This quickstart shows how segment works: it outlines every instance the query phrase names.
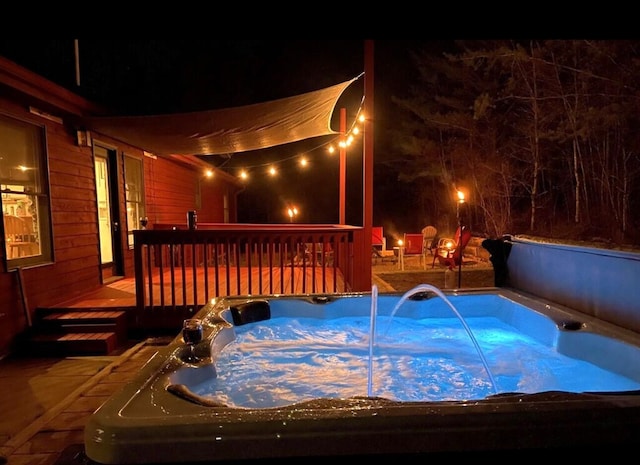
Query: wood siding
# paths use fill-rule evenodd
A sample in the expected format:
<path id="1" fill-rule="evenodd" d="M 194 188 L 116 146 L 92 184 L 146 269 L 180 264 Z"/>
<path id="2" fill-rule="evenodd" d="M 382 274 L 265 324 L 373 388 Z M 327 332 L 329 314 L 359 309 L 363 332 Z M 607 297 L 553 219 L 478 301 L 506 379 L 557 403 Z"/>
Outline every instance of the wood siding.
<path id="1" fill-rule="evenodd" d="M 93 147 L 78 146 L 74 117 L 81 111 L 95 111 L 96 107 L 55 85 L 0 58 L 0 113 L 45 127 L 48 159 L 54 262 L 22 269 L 24 296 L 21 294 L 17 272 L 0 269 L 0 357 L 8 354 L 21 334 L 27 331 L 36 308 L 58 305 L 98 289 L 102 286 Z M 145 156 L 143 150 L 99 134 L 91 134 L 94 141 L 116 150 L 118 163 L 117 174 L 120 218 L 112 219 L 119 222 L 124 261 L 124 275 L 134 277 L 133 249 L 129 249 L 127 242 L 124 170 L 124 154 L 142 159 L 144 163 L 144 180 L 146 209 L 150 222 L 185 222 L 187 210 L 197 209 L 197 187 L 204 173 L 203 167 L 178 159 Z M 230 192 L 231 208 L 235 208 L 235 196 L 240 187 L 223 175 L 211 178 L 218 185 L 213 189 L 208 189 L 202 203 L 211 209 L 211 215 L 217 221 L 222 221 L 223 192 Z M 26 94 L 13 88 L 14 83 L 24 83 L 24 79 L 32 79 L 39 87 L 37 92 Z M 35 106 L 62 120 L 62 124 L 29 112 L 29 106 Z M 4 245 L 0 249 L 0 258 L 4 261 Z M 13 75 L 20 75 L 20 80 L 12 79 Z M 31 84 L 24 89 L 31 92 Z M 59 102 L 57 107 L 50 102 Z"/>

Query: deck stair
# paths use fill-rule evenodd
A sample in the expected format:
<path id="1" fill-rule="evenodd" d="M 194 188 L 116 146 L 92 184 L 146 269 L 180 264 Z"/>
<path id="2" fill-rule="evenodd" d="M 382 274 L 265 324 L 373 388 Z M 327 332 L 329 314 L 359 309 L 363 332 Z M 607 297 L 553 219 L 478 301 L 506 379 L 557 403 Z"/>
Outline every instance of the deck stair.
<path id="1" fill-rule="evenodd" d="M 31 352 L 39 353 L 44 356 L 97 355 L 109 355 L 125 344 L 127 340 L 127 315 L 125 311 L 116 309 L 58 308 L 38 309 L 32 330 L 27 342 L 27 349 Z"/>

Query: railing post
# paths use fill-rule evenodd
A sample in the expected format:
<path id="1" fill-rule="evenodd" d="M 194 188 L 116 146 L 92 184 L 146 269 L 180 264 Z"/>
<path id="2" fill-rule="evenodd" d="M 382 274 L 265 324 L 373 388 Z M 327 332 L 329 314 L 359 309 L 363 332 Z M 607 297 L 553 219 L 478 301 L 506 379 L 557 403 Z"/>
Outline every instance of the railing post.
<path id="1" fill-rule="evenodd" d="M 144 275 L 145 277 L 142 253 L 142 246 L 148 247 L 148 245 L 143 245 L 140 235 L 141 231 L 134 231 L 134 262 L 135 278 L 136 300 L 136 313 L 135 317 L 136 325 L 139 325 L 139 320 L 143 313 L 145 308 Z"/>

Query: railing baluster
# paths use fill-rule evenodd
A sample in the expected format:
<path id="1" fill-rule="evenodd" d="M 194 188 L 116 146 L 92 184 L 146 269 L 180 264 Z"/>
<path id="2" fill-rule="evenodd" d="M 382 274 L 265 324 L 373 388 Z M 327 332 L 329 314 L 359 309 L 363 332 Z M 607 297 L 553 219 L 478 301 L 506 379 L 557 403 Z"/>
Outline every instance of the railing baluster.
<path id="1" fill-rule="evenodd" d="M 260 239 L 254 246 L 257 250 L 258 270 L 258 280 L 259 278 L 258 287 L 259 287 L 258 294 L 262 294 L 263 284 L 263 278 L 262 274 L 263 264 L 263 243 Z"/>
<path id="2" fill-rule="evenodd" d="M 251 242 L 250 237 L 245 244 L 245 252 L 247 268 L 248 270 L 252 270 L 252 265 Z M 247 279 L 248 293 L 253 295 L 252 278 L 252 273 L 248 271 L 247 275 Z"/>
<path id="3" fill-rule="evenodd" d="M 185 250 L 185 246 L 184 239 L 182 239 L 179 245 L 180 255 L 181 260 L 180 261 L 181 272 L 182 282 L 182 303 L 185 307 L 187 303 L 187 297 L 186 274 L 186 270 L 185 257 L 186 259 Z"/>
<path id="4" fill-rule="evenodd" d="M 153 272 L 152 263 L 151 258 L 152 260 L 152 252 L 156 246 L 152 245 L 146 246 L 147 252 L 147 266 L 149 281 L 149 298 L 150 306 L 153 307 L 154 296 L 153 293 L 153 278 L 152 274 Z M 162 284 L 161 287 L 162 289 Z"/>
<path id="5" fill-rule="evenodd" d="M 175 258 L 176 250 L 175 246 L 172 242 L 169 246 L 170 252 L 169 260 L 170 268 L 171 293 L 171 306 L 175 311 L 176 305 L 176 296 L 175 273 Z M 164 297 L 164 285 L 161 289 L 161 293 Z"/>
<path id="6" fill-rule="evenodd" d="M 197 230 L 188 230 L 170 225 L 154 225 L 154 229 L 134 231 L 135 246 L 136 291 L 141 294 L 137 299 L 137 305 L 141 312 L 146 308 L 173 309 L 182 314 L 208 302 L 211 298 L 229 295 L 289 293 L 345 292 L 350 289 L 353 270 L 352 249 L 354 227 L 302 225 L 263 225 L 213 225 L 207 230 L 207 224 L 200 223 Z"/>
<path id="7" fill-rule="evenodd" d="M 204 281 L 204 287 L 205 299 L 204 297 L 205 302 L 209 301 L 210 296 L 209 295 L 209 282 L 208 278 L 209 274 L 209 259 L 210 245 L 207 238 L 205 238 L 203 244 L 203 259 Z"/>
<path id="8" fill-rule="evenodd" d="M 236 270 L 236 289 L 235 294 L 240 296 L 241 290 L 241 276 L 240 272 L 241 260 L 241 243 L 236 240 L 234 247 L 235 260 Z"/>
<path id="9" fill-rule="evenodd" d="M 284 239 L 280 241 L 280 294 L 284 294 L 285 290 L 284 289 L 284 268 L 287 262 L 287 258 L 289 255 L 289 246 Z M 284 247 L 284 250 L 281 249 Z"/>

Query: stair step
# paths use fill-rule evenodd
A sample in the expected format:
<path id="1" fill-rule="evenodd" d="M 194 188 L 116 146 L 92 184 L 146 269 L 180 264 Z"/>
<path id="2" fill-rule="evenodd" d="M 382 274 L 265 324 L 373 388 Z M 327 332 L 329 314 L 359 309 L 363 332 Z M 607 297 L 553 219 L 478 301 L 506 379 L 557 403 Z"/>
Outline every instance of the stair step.
<path id="1" fill-rule="evenodd" d="M 59 333 L 63 332 L 76 333 L 103 333 L 112 332 L 117 335 L 118 343 L 125 343 L 127 339 L 127 314 L 123 311 L 65 311 L 45 314 L 39 319 L 38 329 L 47 333 Z"/>
<path id="2" fill-rule="evenodd" d="M 81 354 L 90 355 L 107 355 L 114 351 L 118 346 L 118 338 L 116 333 L 112 332 L 90 332 L 86 333 L 48 334 L 35 334 L 30 338 L 26 349 L 35 354 L 40 354 L 40 356 Z"/>
<path id="3" fill-rule="evenodd" d="M 48 320 L 63 320 L 67 319 L 80 320 L 98 320 L 119 318 L 127 315 L 124 311 L 66 311 L 62 312 L 49 313 L 41 319 Z"/>
<path id="4" fill-rule="evenodd" d="M 128 339 L 128 312 L 122 309 L 86 308 L 37 308 L 34 324 L 25 341 L 24 350 L 39 356 L 107 355 L 126 344 Z"/>

